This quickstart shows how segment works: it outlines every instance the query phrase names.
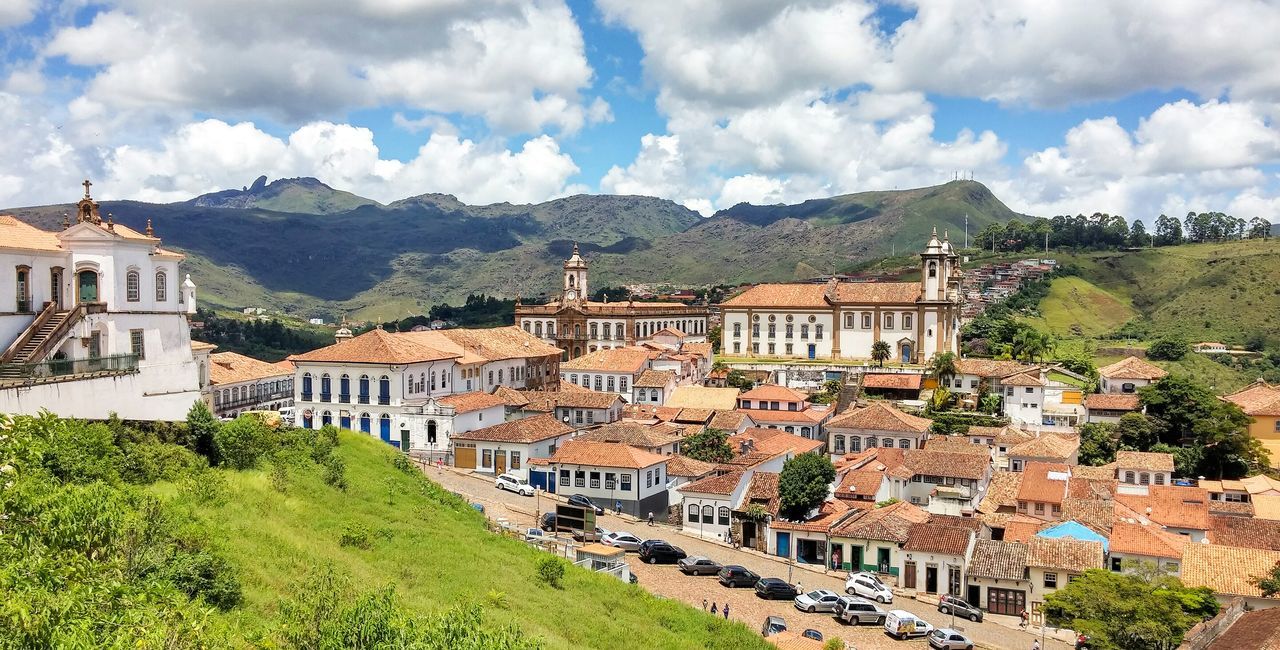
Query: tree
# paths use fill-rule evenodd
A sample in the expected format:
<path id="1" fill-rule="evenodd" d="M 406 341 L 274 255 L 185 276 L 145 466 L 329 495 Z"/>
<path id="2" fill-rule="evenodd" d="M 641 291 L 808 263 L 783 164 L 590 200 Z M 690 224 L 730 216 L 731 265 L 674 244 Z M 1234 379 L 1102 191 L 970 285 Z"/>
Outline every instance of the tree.
<path id="1" fill-rule="evenodd" d="M 1156 244 L 1163 246 L 1180 245 L 1183 239 L 1183 234 L 1181 225 L 1177 219 L 1163 214 L 1162 214 L 1155 220 L 1156 232 Z"/>
<path id="2" fill-rule="evenodd" d="M 1251 419 L 1235 404 L 1218 399 L 1207 387 L 1188 377 L 1170 374 L 1154 384 L 1140 388 L 1139 394 L 1161 442 L 1184 449 L 1180 471 L 1185 473 L 1185 465 L 1195 460 L 1195 474 L 1225 478 L 1236 478 L 1246 475 L 1251 468 L 1265 466 L 1269 453 L 1247 430 Z"/>
<path id="3" fill-rule="evenodd" d="M 929 371 L 930 376 L 939 379 L 945 383 L 949 383 L 950 379 L 958 374 L 957 357 L 953 352 L 948 351 L 936 355 L 932 360 L 930 364 Z"/>
<path id="4" fill-rule="evenodd" d="M 1162 337 L 1152 343 L 1147 352 L 1148 357 L 1155 360 L 1161 360 L 1176 361 L 1181 359 L 1187 355 L 1190 351 L 1190 347 L 1186 340 L 1176 337 Z"/>
<path id="5" fill-rule="evenodd" d="M 1253 217 L 1248 223 L 1248 232 L 1247 236 L 1252 239 L 1257 238 L 1267 239 L 1270 235 L 1272 224 L 1267 220 L 1257 217 Z"/>
<path id="6" fill-rule="evenodd" d="M 786 518 L 796 520 L 804 518 L 809 511 L 817 507 L 827 498 L 829 487 L 835 477 L 835 469 L 828 454 L 804 453 L 785 461 L 779 477 L 780 510 Z"/>
<path id="7" fill-rule="evenodd" d="M 219 460 L 215 439 L 220 424 L 203 400 L 199 400 L 194 403 L 188 412 L 186 420 L 189 438 L 193 446 L 193 450 L 206 458 L 210 464 L 217 464 Z"/>
<path id="8" fill-rule="evenodd" d="M 1126 414 L 1120 418 L 1115 428 L 1118 441 L 1121 447 L 1130 450 L 1147 451 L 1160 442 L 1155 425 L 1145 414 L 1136 412 Z"/>
<path id="9" fill-rule="evenodd" d="M 1090 648 L 1157 648 L 1171 650 L 1180 644 L 1184 633 L 1195 624 L 1218 613 L 1218 605 L 1210 589 L 1204 587 L 1188 588 L 1173 576 L 1161 575 L 1152 569 L 1119 573 L 1092 568 L 1045 598 L 1045 613 L 1050 625 L 1070 628 L 1092 637 Z"/>
<path id="10" fill-rule="evenodd" d="M 1135 219 L 1132 224 L 1128 238 L 1128 245 L 1132 247 L 1146 247 L 1152 244 L 1151 237 L 1146 230 L 1145 225 L 1140 219 Z"/>
<path id="11" fill-rule="evenodd" d="M 1086 424 L 1080 427 L 1080 443 L 1078 455 L 1080 465 L 1100 466 L 1113 461 L 1117 450 L 1115 435 L 1115 425 L 1108 423 L 1095 423 Z"/>
<path id="12" fill-rule="evenodd" d="M 737 388 L 744 391 L 749 390 L 754 387 L 754 382 L 751 380 L 740 370 L 730 370 L 726 378 L 726 386 Z"/>
<path id="13" fill-rule="evenodd" d="M 933 390 L 930 400 L 928 404 L 928 409 L 931 413 L 944 411 L 948 409 L 952 401 L 953 395 L 947 388 L 940 386 Z"/>
<path id="14" fill-rule="evenodd" d="M 687 457 L 706 462 L 723 463 L 733 458 L 734 452 L 732 447 L 727 441 L 727 433 L 719 429 L 709 427 L 700 432 L 684 438 L 681 444 L 681 453 Z"/>
<path id="15" fill-rule="evenodd" d="M 1266 573 L 1258 576 L 1254 576 L 1249 579 L 1250 583 L 1261 589 L 1264 597 L 1272 597 L 1280 593 L 1280 561 Z"/>
<path id="16" fill-rule="evenodd" d="M 1015 335 L 1013 343 L 1013 356 L 1018 359 L 1028 361 L 1037 361 L 1051 352 L 1056 345 L 1049 334 L 1028 327 L 1022 329 Z"/>
<path id="17" fill-rule="evenodd" d="M 708 329 L 707 337 L 712 346 L 713 352 L 717 353 L 721 353 L 722 335 L 722 327 L 718 325 Z"/>
<path id="18" fill-rule="evenodd" d="M 871 356 L 872 360 L 876 361 L 879 367 L 883 367 L 885 361 L 891 357 L 892 353 L 891 348 L 888 343 L 882 340 L 879 340 L 873 343 L 871 350 Z"/>
<path id="19" fill-rule="evenodd" d="M 259 419 L 249 415 L 243 415 L 232 421 L 224 424 L 215 432 L 215 442 L 219 456 L 224 464 L 234 469 L 240 470 L 253 468 L 270 446 L 269 436 L 271 432 Z"/>

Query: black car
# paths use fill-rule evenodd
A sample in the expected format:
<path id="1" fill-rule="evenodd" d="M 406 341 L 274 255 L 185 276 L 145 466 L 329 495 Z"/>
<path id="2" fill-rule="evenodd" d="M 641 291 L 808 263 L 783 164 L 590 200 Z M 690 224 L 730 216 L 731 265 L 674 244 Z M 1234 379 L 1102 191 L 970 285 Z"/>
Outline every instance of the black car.
<path id="1" fill-rule="evenodd" d="M 766 599 L 779 599 L 792 600 L 799 594 L 795 587 L 789 583 L 779 578 L 760 578 L 755 585 L 755 589 L 757 596 Z"/>
<path id="2" fill-rule="evenodd" d="M 555 530 L 556 524 L 556 513 L 552 512 L 548 512 L 543 514 L 538 526 L 544 531 L 551 532 Z"/>
<path id="3" fill-rule="evenodd" d="M 721 584 L 727 587 L 754 587 L 760 579 L 759 575 L 739 565 L 727 565 L 722 568 L 718 574 L 718 579 Z"/>
<path id="4" fill-rule="evenodd" d="M 824 639 L 823 634 L 819 631 L 815 629 L 805 629 L 802 633 L 802 637 L 810 639 L 817 641 L 823 641 Z"/>
<path id="5" fill-rule="evenodd" d="M 568 504 L 581 507 L 594 509 L 596 515 L 603 515 L 605 511 L 603 508 L 596 505 L 587 497 L 581 494 L 574 494 L 567 498 Z"/>
<path id="6" fill-rule="evenodd" d="M 639 554 L 640 560 L 651 564 L 662 563 L 673 563 L 687 557 L 686 553 L 681 549 L 661 540 L 647 540 L 640 545 Z"/>

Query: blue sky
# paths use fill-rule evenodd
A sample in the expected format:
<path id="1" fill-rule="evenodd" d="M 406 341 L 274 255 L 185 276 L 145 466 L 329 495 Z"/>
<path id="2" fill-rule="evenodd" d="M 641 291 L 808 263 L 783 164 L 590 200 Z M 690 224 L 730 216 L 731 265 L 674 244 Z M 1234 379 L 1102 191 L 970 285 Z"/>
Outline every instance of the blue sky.
<path id="1" fill-rule="evenodd" d="M 1050 0 L 1019 5 L 993 0 L 821 0 L 792 4 L 767 0 L 561 0 L 462 2 L 447 0 L 294 0 L 80 1 L 8 0 L 0 5 L 0 128 L 13 135 L 8 158 L 0 163 L 0 205 L 60 202 L 88 175 L 104 197 L 167 201 L 246 184 L 256 177 L 310 176 L 384 202 L 424 192 L 449 192 L 470 203 L 533 202 L 584 191 L 664 196 L 706 214 L 739 202 L 794 202 L 821 195 L 942 183 L 958 170 L 969 171 L 1015 209 L 1034 214 L 1104 211 L 1142 218 L 1209 209 L 1274 219 L 1280 214 L 1280 134 L 1274 126 L 1280 91 L 1276 61 L 1280 8 L 1264 2 Z"/>

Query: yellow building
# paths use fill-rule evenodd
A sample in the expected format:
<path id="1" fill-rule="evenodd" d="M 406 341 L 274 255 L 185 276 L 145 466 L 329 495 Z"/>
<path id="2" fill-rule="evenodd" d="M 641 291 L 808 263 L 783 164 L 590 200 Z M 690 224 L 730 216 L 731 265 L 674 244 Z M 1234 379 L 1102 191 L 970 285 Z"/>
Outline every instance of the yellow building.
<path id="1" fill-rule="evenodd" d="M 1224 399 L 1237 405 L 1254 420 L 1249 428 L 1250 434 L 1261 442 L 1271 453 L 1271 463 L 1273 467 L 1280 467 L 1280 387 L 1270 385 L 1260 380 L 1238 392 L 1224 397 Z"/>

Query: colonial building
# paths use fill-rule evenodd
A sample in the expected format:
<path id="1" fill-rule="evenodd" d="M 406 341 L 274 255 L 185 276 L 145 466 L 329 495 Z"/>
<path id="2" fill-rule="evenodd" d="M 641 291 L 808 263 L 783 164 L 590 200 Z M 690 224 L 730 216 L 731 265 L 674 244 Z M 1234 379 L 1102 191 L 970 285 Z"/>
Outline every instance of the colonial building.
<path id="1" fill-rule="evenodd" d="M 446 454 L 450 452 L 451 434 L 464 432 L 468 426 L 487 427 L 504 419 L 503 400 L 487 394 L 500 387 L 519 389 L 559 388 L 559 352 L 515 327 L 389 333 L 378 328 L 352 338 L 342 338 L 336 344 L 290 357 L 296 367 L 294 383 L 298 425 L 309 429 L 329 424 L 377 435 L 384 441 L 406 451 Z M 471 420 L 454 421 L 467 410 L 442 398 L 475 392 L 490 398 Z"/>
<path id="2" fill-rule="evenodd" d="M 840 282 L 834 279 L 825 284 L 761 284 L 721 304 L 723 316 L 722 350 L 725 354 L 769 357 L 870 359 L 873 343 L 883 340 L 890 345 L 894 359 L 907 363 L 923 363 L 941 351 L 958 352 L 961 298 L 959 292 L 959 258 L 947 240 L 939 241 L 935 231 L 921 256 L 921 281 L 904 283 Z"/>
<path id="3" fill-rule="evenodd" d="M 517 325 L 527 332 L 561 348 L 563 360 L 573 359 L 597 350 L 634 345 L 667 329 L 677 330 L 682 341 L 697 342 L 706 340 L 709 312 L 705 306 L 690 306 L 680 303 L 638 302 L 631 301 L 614 303 L 589 301 L 588 266 L 575 244 L 572 256 L 564 262 L 562 288 L 559 297 L 544 305 L 525 305 L 517 298 L 515 316 Z"/>
<path id="4" fill-rule="evenodd" d="M 0 412 L 34 414 L 45 409 L 64 417 L 104 419 L 114 412 L 124 419 L 174 421 L 184 419 L 192 404 L 201 399 L 200 369 L 193 357 L 187 317 L 195 311 L 195 285 L 178 274 L 183 255 L 164 249 L 149 224 L 141 233 L 102 215 L 85 182 L 85 194 L 76 207 L 74 222 L 67 216 L 60 232 L 43 231 L 9 216 L 0 216 L 0 267 L 10 279 L 0 284 Z"/>
<path id="5" fill-rule="evenodd" d="M 293 389 L 294 371 L 292 362 L 269 363 L 232 352 L 218 352 L 210 355 L 209 362 L 210 374 L 209 389 L 214 414 L 220 417 L 235 417 L 246 411 L 259 410 L 277 411 L 293 405 Z"/>

